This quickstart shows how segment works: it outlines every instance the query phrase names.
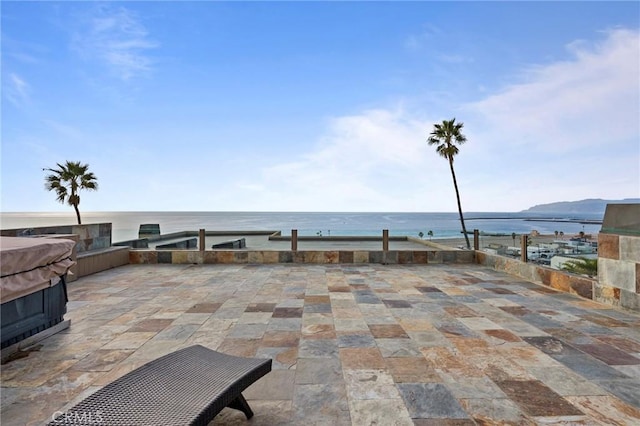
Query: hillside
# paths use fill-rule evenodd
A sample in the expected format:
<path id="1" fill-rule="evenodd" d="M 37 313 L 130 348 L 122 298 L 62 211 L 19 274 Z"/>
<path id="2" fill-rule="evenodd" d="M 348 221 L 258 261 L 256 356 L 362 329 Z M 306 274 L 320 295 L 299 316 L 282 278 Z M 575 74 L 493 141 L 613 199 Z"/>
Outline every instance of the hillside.
<path id="1" fill-rule="evenodd" d="M 536 213 L 604 213 L 607 204 L 640 203 L 640 198 L 628 198 L 630 199 L 616 200 L 592 199 L 588 199 L 577 201 L 566 201 L 537 205 L 523 211 L 523 212 Z"/>

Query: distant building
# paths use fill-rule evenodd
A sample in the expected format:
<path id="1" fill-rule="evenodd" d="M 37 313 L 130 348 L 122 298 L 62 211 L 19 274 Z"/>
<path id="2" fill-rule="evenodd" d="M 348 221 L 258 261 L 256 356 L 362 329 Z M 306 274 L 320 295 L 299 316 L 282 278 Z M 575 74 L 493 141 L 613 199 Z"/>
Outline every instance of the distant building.
<path id="1" fill-rule="evenodd" d="M 491 243 L 484 247 L 483 250 L 491 254 L 500 255 L 506 255 L 507 253 L 507 247 L 501 244 L 499 244 Z"/>

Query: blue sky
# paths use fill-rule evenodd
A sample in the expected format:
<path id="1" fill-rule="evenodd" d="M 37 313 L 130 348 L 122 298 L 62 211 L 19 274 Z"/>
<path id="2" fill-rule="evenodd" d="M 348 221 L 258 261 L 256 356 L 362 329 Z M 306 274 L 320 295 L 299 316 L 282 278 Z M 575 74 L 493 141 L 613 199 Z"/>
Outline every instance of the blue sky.
<path id="1" fill-rule="evenodd" d="M 449 165 L 425 142 L 435 123 L 454 117 L 463 123 L 467 141 L 454 161 L 464 211 L 518 211 L 540 203 L 589 198 L 618 199 L 640 196 L 640 2 L 22 2 L 2 1 L 2 82 L 1 211 L 71 211 L 44 188 L 44 168 L 69 160 L 88 163 L 100 182 L 98 192 L 81 192 L 80 211 L 143 211 L 166 210 L 233 211 L 457 211 Z"/>

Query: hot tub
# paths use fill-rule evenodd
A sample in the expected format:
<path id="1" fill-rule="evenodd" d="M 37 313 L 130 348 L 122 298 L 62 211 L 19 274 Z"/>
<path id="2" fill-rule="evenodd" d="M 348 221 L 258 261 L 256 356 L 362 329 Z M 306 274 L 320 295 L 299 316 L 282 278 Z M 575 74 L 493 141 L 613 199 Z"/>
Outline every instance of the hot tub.
<path id="1" fill-rule="evenodd" d="M 1 345 L 3 349 L 51 327 L 63 321 L 66 310 L 67 295 L 65 278 L 69 268 L 76 263 L 71 258 L 75 242 L 67 239 L 4 237 L 0 237 L 0 285 Z"/>

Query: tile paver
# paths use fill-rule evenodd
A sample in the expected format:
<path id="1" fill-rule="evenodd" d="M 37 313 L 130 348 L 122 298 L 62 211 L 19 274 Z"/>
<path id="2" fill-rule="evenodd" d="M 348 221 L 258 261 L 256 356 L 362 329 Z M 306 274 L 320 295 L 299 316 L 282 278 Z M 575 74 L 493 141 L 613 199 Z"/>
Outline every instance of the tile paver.
<path id="1" fill-rule="evenodd" d="M 550 289 L 476 265 L 329 265 L 131 265 L 85 277 L 69 285 L 68 318 L 72 327 L 47 339 L 2 366 L 2 425 L 42 424 L 71 403 L 151 359 L 195 343 L 230 354 L 273 358 L 273 371 L 244 392 L 255 413 L 252 424 L 410 425 L 547 424 L 640 424 L 640 316 Z M 226 408 L 211 424 L 246 424 L 243 414 Z"/>

